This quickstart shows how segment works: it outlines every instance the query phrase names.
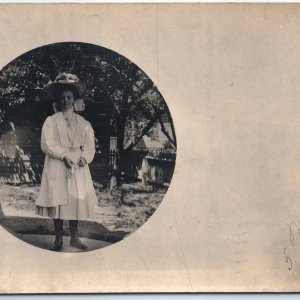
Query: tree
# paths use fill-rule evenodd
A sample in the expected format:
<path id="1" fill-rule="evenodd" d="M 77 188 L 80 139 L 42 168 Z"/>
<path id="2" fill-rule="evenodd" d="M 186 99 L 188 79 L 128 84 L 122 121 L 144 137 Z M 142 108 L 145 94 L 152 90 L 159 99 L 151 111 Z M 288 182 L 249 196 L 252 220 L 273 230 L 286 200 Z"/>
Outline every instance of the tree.
<path id="1" fill-rule="evenodd" d="M 52 108 L 45 99 L 44 87 L 50 82 L 54 80 L 59 72 L 68 72 L 77 75 L 86 85 L 88 90 L 87 99 L 91 109 L 87 112 L 89 119 L 96 121 L 95 113 L 98 104 L 105 108 L 104 114 L 111 114 L 111 121 L 115 126 L 117 137 L 117 145 L 120 157 L 120 170 L 128 154 L 145 134 L 151 135 L 151 130 L 156 123 L 160 123 L 162 131 L 176 148 L 176 137 L 173 122 L 167 106 L 162 96 L 150 78 L 134 64 L 122 56 L 110 50 L 93 45 L 80 43 L 58 43 L 35 49 L 19 57 L 5 67 L 0 74 L 0 124 L 9 120 L 13 112 L 24 103 L 37 107 L 37 101 L 40 109 L 36 115 L 35 121 L 41 124 Z M 171 123 L 172 133 L 167 132 L 164 125 L 165 121 Z M 125 132 L 129 133 L 130 139 L 125 140 Z"/>

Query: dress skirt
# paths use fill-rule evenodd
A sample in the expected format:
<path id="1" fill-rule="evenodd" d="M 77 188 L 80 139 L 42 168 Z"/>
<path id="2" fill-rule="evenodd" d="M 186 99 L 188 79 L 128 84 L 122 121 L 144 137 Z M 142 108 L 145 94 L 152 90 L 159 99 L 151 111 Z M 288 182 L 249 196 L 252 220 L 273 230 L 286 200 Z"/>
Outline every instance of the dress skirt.
<path id="1" fill-rule="evenodd" d="M 81 187 L 79 181 L 83 180 L 81 174 L 83 170 L 78 168 L 72 176 L 68 180 L 69 192 L 70 190 L 68 202 L 66 205 L 60 205 L 53 207 L 45 207 L 36 205 L 35 214 L 38 215 L 57 219 L 70 220 L 89 220 L 94 219 L 95 213 L 95 201 L 93 201 L 95 197 L 94 194 L 85 196 L 86 197 L 80 197 L 80 192 L 77 187 Z"/>

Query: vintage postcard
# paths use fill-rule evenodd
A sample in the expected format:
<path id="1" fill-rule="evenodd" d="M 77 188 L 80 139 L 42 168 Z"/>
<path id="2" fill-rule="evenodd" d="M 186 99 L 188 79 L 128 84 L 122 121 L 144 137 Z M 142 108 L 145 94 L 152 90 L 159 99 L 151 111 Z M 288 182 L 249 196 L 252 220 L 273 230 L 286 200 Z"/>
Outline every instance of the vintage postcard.
<path id="1" fill-rule="evenodd" d="M 180 292 L 295 292 L 300 290 L 300 37 L 300 4 L 198 4 L 0 4 L 0 33 L 1 49 L 0 66 L 0 290 L 1 294 Z"/>

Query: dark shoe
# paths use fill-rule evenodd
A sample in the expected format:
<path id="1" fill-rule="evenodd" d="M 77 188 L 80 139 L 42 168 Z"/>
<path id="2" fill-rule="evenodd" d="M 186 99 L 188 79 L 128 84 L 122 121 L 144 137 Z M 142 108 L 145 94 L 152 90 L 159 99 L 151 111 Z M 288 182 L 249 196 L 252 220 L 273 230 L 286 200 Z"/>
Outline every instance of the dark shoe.
<path id="1" fill-rule="evenodd" d="M 53 244 L 50 249 L 52 251 L 58 251 L 62 248 L 63 242 L 63 241 L 62 237 L 58 237 L 60 238 L 56 238 L 55 242 Z"/>
<path id="2" fill-rule="evenodd" d="M 78 221 L 76 220 L 69 220 L 70 232 L 71 237 L 70 241 L 70 245 L 73 247 L 83 250 L 86 250 L 87 248 L 87 246 L 80 241 L 78 233 Z"/>
<path id="3" fill-rule="evenodd" d="M 71 246 L 82 250 L 86 250 L 87 248 L 87 246 L 81 242 L 79 238 L 72 237 L 70 240 L 70 244 Z"/>
<path id="4" fill-rule="evenodd" d="M 56 237 L 54 242 L 50 249 L 52 251 L 58 251 L 62 248 L 63 242 L 63 220 L 59 219 L 53 219 L 55 231 L 55 235 Z"/>

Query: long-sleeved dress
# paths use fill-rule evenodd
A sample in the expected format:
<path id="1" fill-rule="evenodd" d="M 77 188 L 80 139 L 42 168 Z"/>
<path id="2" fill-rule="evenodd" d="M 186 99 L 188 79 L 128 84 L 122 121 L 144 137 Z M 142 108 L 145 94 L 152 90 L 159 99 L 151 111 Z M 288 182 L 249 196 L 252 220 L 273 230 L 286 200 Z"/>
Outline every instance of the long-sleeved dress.
<path id="1" fill-rule="evenodd" d="M 78 220 L 93 219 L 97 200 L 88 164 L 92 162 L 95 154 L 95 145 L 94 132 L 89 122 L 79 115 L 75 114 L 69 128 L 61 111 L 46 119 L 42 128 L 41 145 L 41 149 L 46 155 L 42 177 L 41 186 L 36 204 L 36 214 L 43 216 L 68 220 Z M 68 155 L 74 163 L 71 169 L 67 169 L 63 160 L 64 155 Z M 76 164 L 81 156 L 88 162 L 84 167 L 80 167 Z"/>

